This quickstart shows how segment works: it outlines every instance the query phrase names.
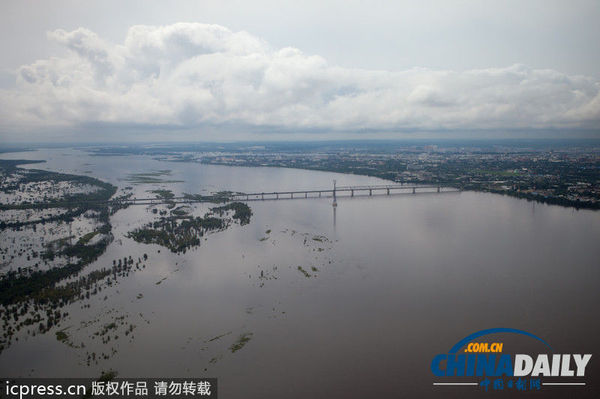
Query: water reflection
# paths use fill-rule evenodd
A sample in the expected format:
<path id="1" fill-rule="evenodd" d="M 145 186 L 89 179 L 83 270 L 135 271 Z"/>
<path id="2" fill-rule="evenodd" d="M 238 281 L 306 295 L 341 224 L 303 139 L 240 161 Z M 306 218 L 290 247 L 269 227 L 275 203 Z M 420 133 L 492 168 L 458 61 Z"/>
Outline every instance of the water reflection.
<path id="1" fill-rule="evenodd" d="M 333 212 L 333 224 L 334 230 L 335 232 L 336 222 L 336 218 L 337 206 L 332 206 Z"/>

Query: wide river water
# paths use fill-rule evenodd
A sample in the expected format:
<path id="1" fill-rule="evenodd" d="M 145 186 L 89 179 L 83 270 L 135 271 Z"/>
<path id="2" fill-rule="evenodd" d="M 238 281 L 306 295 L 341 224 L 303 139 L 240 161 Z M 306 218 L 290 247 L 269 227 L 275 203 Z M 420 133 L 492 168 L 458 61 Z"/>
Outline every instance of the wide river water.
<path id="1" fill-rule="evenodd" d="M 123 377 L 217 377 L 222 398 L 481 397 L 480 387 L 439 387 L 429 365 L 436 354 L 445 353 L 460 339 L 484 328 L 505 327 L 528 331 L 547 341 L 559 353 L 593 353 L 587 369 L 584 387 L 543 387 L 547 397 L 600 397 L 599 339 L 600 267 L 600 212 L 552 206 L 487 193 L 459 192 L 340 198 L 335 209 L 330 198 L 249 202 L 253 212 L 251 223 L 209 235 L 200 247 L 178 256 L 159 246 L 136 243 L 123 235 L 154 217 L 145 206 L 132 206 L 111 217 L 115 239 L 103 256 L 88 269 L 109 265 L 116 257 L 149 255 L 146 269 L 133 273 L 89 301 L 90 307 L 71 306 L 69 319 L 61 327 L 69 327 L 75 343 L 84 342 L 85 349 L 61 344 L 51 332 L 16 342 L 0 355 L 0 376 L 98 376 L 102 370 L 114 369 Z M 122 187 L 134 186 L 136 196 L 148 196 L 147 190 L 166 187 L 177 193 L 198 193 L 225 190 L 256 192 L 274 190 L 330 188 L 334 178 L 341 186 L 387 183 L 370 177 L 280 168 L 246 168 L 159 161 L 146 156 L 92 156 L 80 150 L 54 149 L 41 151 L 1 154 L 4 159 L 43 159 L 48 162 L 27 167 L 94 176 Z M 105 323 L 120 317 L 135 325 L 134 340 L 122 336 L 108 345 L 89 337 Z M 499 336 L 507 353 L 544 353 L 548 348 L 527 336 Z M 171 170 L 171 174 L 160 178 L 178 182 L 135 185 L 125 180 L 129 174 Z M 97 352 L 112 350 L 108 359 L 87 366 L 85 352 L 93 349 Z M 242 349 L 232 352 L 229 348 L 243 335 L 250 339 Z"/>

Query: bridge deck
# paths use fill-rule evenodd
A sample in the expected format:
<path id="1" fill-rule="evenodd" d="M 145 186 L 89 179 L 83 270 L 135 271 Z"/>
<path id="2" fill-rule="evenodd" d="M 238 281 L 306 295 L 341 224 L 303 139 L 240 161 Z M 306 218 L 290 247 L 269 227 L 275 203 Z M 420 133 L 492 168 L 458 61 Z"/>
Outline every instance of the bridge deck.
<path id="1" fill-rule="evenodd" d="M 238 193 L 229 195 L 229 199 L 233 201 L 246 201 L 267 200 L 290 199 L 317 198 L 333 196 L 335 190 L 336 196 L 340 193 L 349 193 L 349 196 L 354 196 L 354 193 L 371 196 L 383 192 L 388 195 L 401 193 L 406 191 L 414 194 L 418 192 L 432 192 L 430 191 L 423 191 L 434 189 L 438 192 L 459 191 L 458 189 L 450 187 L 444 187 L 437 185 L 373 185 L 369 186 L 340 186 L 335 189 L 317 189 L 286 191 L 271 191 L 247 193 Z M 186 203 L 203 202 L 203 199 L 196 199 L 188 197 L 173 197 L 169 199 L 159 198 L 137 198 L 121 201 L 121 203 L 134 204 L 156 204 L 169 202 L 174 203 Z"/>
<path id="2" fill-rule="evenodd" d="M 341 197 L 352 197 L 356 194 L 363 196 L 369 196 L 387 194 L 387 195 L 426 192 L 432 192 L 428 190 L 434 189 L 439 193 L 460 191 L 461 190 L 453 187 L 444 187 L 440 185 L 373 185 L 371 186 L 341 186 L 334 189 L 320 189 L 285 191 L 277 191 L 246 193 L 238 193 L 232 194 L 225 198 L 226 201 L 246 201 L 313 198 L 332 197 L 341 193 L 347 193 Z M 116 199 L 105 201 L 99 200 L 85 201 L 84 204 L 111 205 L 148 205 L 166 203 L 190 203 L 207 202 L 207 198 L 196 198 L 185 196 L 180 197 L 164 198 L 132 198 L 116 200 Z M 50 203 L 40 203 L 30 204 L 31 206 L 45 208 L 76 207 L 81 206 L 83 202 L 54 202 Z"/>

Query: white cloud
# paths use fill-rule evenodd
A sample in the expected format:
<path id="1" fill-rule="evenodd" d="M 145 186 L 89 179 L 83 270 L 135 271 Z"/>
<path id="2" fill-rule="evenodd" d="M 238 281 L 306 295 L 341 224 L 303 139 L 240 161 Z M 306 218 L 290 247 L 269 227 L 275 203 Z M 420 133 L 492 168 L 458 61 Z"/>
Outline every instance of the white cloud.
<path id="1" fill-rule="evenodd" d="M 342 68 L 329 64 L 321 56 L 307 55 L 294 48 L 273 49 L 265 42 L 245 32 L 233 32 L 221 26 L 190 23 L 180 23 L 167 26 L 132 26 L 123 44 L 111 44 L 84 27 L 71 32 L 59 30 L 48 33 L 48 38 L 70 49 L 69 56 L 39 60 L 18 70 L 16 88 L 0 91 L 0 123 L 5 130 L 68 126 L 73 127 L 89 124 L 114 124 L 192 128 L 206 126 L 229 125 L 292 130 L 329 129 L 353 131 L 360 130 L 586 128 L 600 126 L 600 82 L 585 76 L 571 76 L 552 70 L 534 70 L 521 65 L 459 72 L 421 69 L 390 72 Z"/>

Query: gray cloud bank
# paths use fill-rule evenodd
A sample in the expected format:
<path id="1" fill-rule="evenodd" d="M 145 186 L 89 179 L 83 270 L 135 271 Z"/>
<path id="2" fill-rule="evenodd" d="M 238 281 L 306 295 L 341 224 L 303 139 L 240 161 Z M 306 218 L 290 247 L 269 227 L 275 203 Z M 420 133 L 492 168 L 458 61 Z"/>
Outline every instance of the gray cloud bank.
<path id="1" fill-rule="evenodd" d="M 586 76 L 571 76 L 552 70 L 531 69 L 523 65 L 456 72 L 443 70 L 413 69 L 393 72 L 344 68 L 329 64 L 320 56 L 303 54 L 300 50 L 291 47 L 274 49 L 266 42 L 245 32 L 233 32 L 222 26 L 191 23 L 178 23 L 166 26 L 132 26 L 122 44 L 112 44 L 83 27 L 71 32 L 60 30 L 47 33 L 49 38 L 70 50 L 67 56 L 44 59 L 18 68 L 16 87 L 0 91 L 0 128 L 11 131 L 82 126 L 91 124 L 188 128 L 233 125 L 241 127 L 306 131 L 311 129 L 345 131 L 375 130 L 464 129 L 544 129 L 548 128 L 587 129 L 600 127 L 600 82 Z"/>

